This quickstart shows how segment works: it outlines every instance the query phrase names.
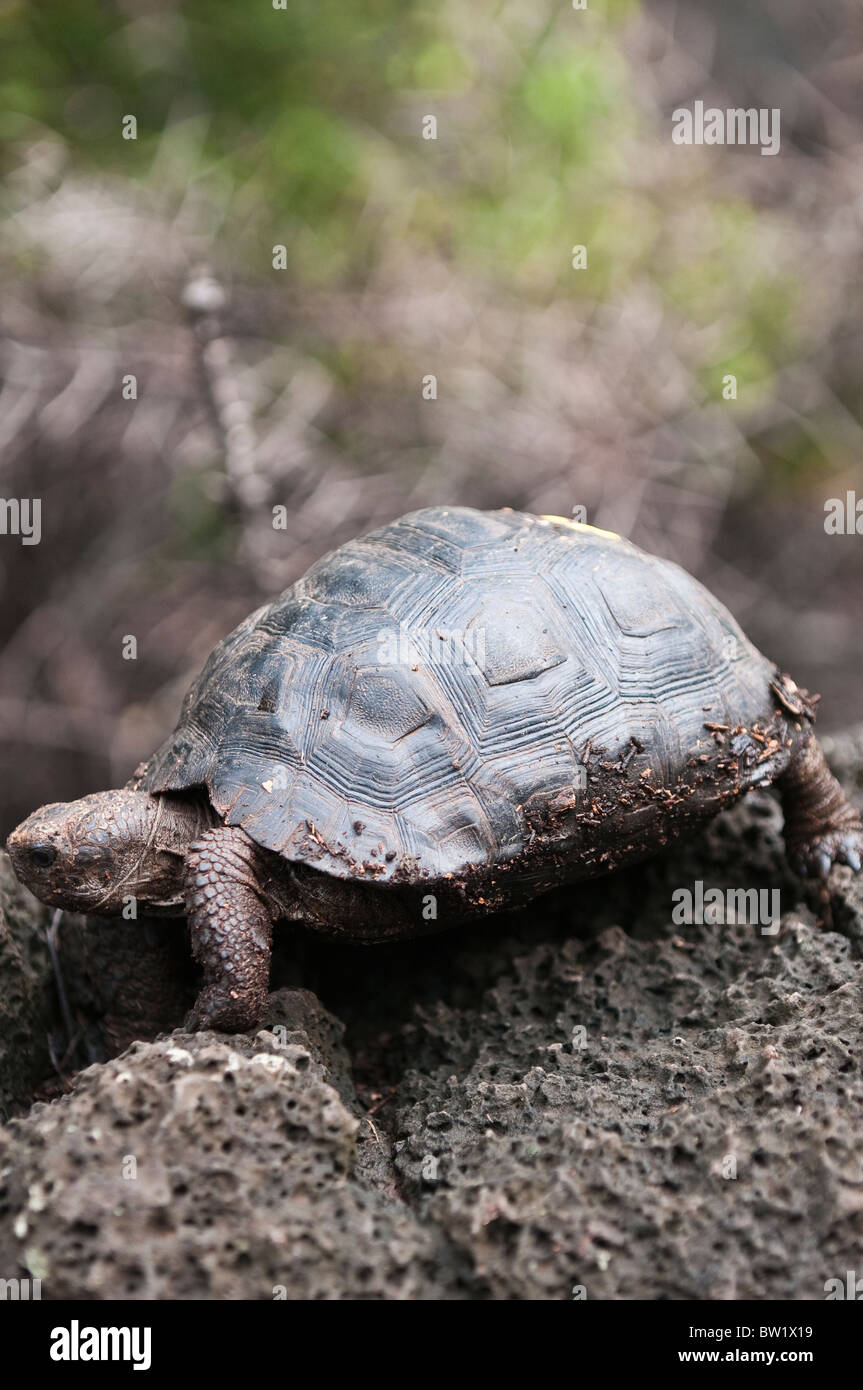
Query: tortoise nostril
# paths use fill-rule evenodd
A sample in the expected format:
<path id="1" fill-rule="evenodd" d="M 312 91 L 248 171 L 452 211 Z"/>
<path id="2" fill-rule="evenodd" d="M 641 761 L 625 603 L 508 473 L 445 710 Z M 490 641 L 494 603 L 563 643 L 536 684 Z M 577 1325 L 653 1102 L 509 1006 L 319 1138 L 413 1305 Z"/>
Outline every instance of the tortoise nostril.
<path id="1" fill-rule="evenodd" d="M 46 868 L 51 866 L 57 858 L 57 851 L 53 846 L 46 844 L 38 844 L 30 848 L 29 855 L 31 861 L 37 868 Z"/>

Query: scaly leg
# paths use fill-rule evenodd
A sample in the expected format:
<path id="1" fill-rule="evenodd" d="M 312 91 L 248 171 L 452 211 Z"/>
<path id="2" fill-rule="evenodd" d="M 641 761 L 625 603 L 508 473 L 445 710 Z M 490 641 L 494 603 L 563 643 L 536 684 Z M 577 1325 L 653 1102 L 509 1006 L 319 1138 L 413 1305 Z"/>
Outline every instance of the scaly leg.
<path id="1" fill-rule="evenodd" d="M 267 1002 L 273 921 L 271 911 L 263 893 L 261 853 L 244 831 L 237 827 L 215 827 L 190 847 L 186 862 L 185 885 L 186 906 L 194 956 L 204 967 L 203 987 L 185 1026 L 191 1028 L 241 1032 L 260 1022 Z"/>
<path id="2" fill-rule="evenodd" d="M 785 822 L 784 832 L 788 856 L 792 866 L 804 876 L 825 877 L 834 862 L 843 862 L 858 872 L 863 861 L 863 826 L 861 818 L 830 771 L 817 740 L 812 736 L 794 755 L 786 771 L 778 781 L 782 799 Z"/>

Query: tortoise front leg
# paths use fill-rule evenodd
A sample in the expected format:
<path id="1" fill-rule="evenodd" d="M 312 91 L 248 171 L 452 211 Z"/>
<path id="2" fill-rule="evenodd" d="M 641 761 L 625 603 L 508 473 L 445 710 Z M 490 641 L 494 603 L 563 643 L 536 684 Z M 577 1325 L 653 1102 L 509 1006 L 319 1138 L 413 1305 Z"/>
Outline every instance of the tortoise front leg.
<path id="1" fill-rule="evenodd" d="M 858 872 L 863 861 L 863 827 L 860 816 L 829 769 L 822 750 L 816 739 L 812 737 L 796 750 L 786 771 L 778 780 L 785 820 L 784 834 L 789 859 L 794 867 L 805 876 L 826 876 L 833 863 L 842 861 Z"/>
<path id="2" fill-rule="evenodd" d="M 192 1029 L 211 1028 L 229 1032 L 245 1031 L 260 1021 L 264 1013 L 268 992 L 273 917 L 263 892 L 260 852 L 244 831 L 237 827 L 218 826 L 191 845 L 186 861 L 185 898 L 193 952 L 204 971 L 203 987 L 185 1025 Z"/>

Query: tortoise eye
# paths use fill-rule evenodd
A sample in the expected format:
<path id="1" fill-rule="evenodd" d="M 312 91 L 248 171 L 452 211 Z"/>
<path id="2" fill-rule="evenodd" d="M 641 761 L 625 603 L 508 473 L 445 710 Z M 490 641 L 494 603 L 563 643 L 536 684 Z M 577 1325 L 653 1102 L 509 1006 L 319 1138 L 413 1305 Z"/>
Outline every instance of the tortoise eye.
<path id="1" fill-rule="evenodd" d="M 51 866 L 57 858 L 57 851 L 52 845 L 40 845 L 32 846 L 30 850 L 30 858 L 34 865 L 40 868 L 46 868 Z"/>

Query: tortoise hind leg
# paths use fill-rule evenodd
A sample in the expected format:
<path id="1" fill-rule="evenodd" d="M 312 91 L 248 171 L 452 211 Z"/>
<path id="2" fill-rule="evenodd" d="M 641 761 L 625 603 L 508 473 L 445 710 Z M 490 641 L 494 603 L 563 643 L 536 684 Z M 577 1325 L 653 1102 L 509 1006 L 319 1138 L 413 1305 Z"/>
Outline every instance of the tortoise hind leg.
<path id="1" fill-rule="evenodd" d="M 781 794 L 785 821 L 784 832 L 788 856 L 792 866 L 804 876 L 825 877 L 834 863 L 842 861 L 858 872 L 863 861 L 863 824 L 859 815 L 830 771 L 820 746 L 814 736 L 796 749 L 787 770 L 776 782 Z"/>
<path id="2" fill-rule="evenodd" d="M 193 952 L 204 971 L 203 987 L 185 1026 L 192 1028 L 212 1028 L 230 1032 L 246 1031 L 260 1021 L 264 1014 L 268 993 L 273 917 L 263 892 L 259 850 L 240 827 L 217 826 L 190 847 L 186 862 L 185 895 Z"/>

